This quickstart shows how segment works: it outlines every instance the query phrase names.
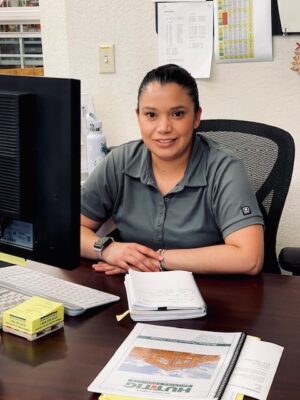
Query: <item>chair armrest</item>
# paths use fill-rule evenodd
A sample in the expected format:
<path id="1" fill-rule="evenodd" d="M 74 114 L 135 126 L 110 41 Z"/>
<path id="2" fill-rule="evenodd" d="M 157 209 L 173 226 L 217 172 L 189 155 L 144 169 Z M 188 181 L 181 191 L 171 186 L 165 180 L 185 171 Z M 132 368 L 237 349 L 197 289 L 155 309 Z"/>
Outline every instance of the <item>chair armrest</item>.
<path id="1" fill-rule="evenodd" d="M 281 250 L 279 256 L 279 263 L 282 268 L 293 273 L 295 275 L 300 275 L 300 247 L 286 247 Z"/>

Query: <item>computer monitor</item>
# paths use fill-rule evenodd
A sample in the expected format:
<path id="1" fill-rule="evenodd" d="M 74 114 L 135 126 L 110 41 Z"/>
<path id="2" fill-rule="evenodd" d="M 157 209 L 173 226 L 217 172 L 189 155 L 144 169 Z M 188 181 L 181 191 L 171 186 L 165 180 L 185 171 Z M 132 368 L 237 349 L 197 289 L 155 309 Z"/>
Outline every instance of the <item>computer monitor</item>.
<path id="1" fill-rule="evenodd" d="M 72 79 L 4 75 L 0 76 L 0 252 L 72 270 L 80 264 L 80 81 Z"/>

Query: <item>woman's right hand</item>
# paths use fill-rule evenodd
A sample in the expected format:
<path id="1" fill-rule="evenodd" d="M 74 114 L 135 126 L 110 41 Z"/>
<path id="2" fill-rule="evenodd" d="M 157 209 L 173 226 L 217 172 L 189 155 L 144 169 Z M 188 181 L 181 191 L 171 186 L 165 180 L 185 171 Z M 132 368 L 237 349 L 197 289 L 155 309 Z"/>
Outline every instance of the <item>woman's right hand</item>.
<path id="1" fill-rule="evenodd" d="M 149 272 L 160 271 L 160 261 L 162 260 L 162 256 L 152 249 L 137 243 L 130 243 L 112 242 L 109 246 L 104 249 L 102 253 L 102 260 L 93 265 L 94 270 L 114 274 L 127 272 L 130 267 L 140 271 Z"/>

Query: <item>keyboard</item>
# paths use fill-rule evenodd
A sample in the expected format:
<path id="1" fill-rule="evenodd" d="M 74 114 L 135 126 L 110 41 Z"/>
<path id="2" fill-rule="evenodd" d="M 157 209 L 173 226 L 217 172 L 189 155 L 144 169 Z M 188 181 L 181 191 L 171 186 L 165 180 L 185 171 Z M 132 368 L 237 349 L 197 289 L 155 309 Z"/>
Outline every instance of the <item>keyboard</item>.
<path id="1" fill-rule="evenodd" d="M 2 317 L 3 311 L 7 310 L 14 307 L 20 303 L 28 299 L 30 297 L 14 291 L 10 290 L 2 287 L 0 287 L 0 329 L 2 326 Z"/>
<path id="2" fill-rule="evenodd" d="M 54 277 L 48 274 L 22 267 L 16 266 L 10 266 L 8 267 L 0 268 L 0 288 L 12 291 L 24 296 L 40 296 L 63 304 L 65 313 L 71 316 L 76 316 L 82 314 L 85 310 L 114 302 L 120 299 L 118 296 L 64 280 L 60 278 Z"/>

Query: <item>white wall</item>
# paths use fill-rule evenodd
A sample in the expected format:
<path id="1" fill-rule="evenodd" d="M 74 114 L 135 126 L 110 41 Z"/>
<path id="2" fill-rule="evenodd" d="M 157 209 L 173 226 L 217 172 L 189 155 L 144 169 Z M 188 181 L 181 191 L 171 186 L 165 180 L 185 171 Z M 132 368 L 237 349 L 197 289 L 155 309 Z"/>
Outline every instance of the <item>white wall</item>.
<path id="1" fill-rule="evenodd" d="M 82 92 L 92 94 L 97 114 L 102 119 L 109 146 L 139 137 L 139 133 L 134 111 L 139 83 L 147 71 L 157 66 L 157 36 L 155 30 L 155 9 L 152 0 L 41 0 L 42 32 L 45 72 L 46 76 L 56 76 L 77 78 L 81 80 Z M 300 145 L 300 75 L 290 69 L 296 43 L 300 41 L 300 36 L 281 37 L 275 36 L 273 40 L 274 61 L 270 62 L 235 64 L 213 64 L 211 78 L 207 80 L 198 80 L 198 83 L 204 118 L 228 118 L 250 120 L 278 126 L 290 132 L 294 138 L 297 149 Z M 300 196 L 300 161 L 296 154 L 295 168 L 290 191 L 282 217 L 278 237 L 278 251 L 282 246 L 300 245 L 300 208 L 297 201 Z M 116 74 L 99 74 L 98 45 L 112 42 L 116 48 Z"/>

